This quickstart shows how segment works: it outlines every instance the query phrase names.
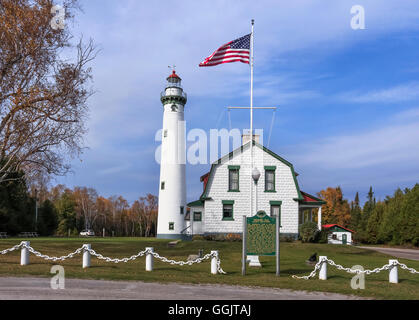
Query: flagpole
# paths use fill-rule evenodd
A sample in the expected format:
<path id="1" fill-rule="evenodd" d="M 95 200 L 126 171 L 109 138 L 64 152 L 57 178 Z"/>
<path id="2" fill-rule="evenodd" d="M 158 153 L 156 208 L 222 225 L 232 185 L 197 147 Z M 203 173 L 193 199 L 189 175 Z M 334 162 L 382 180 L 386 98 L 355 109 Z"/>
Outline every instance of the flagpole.
<path id="1" fill-rule="evenodd" d="M 251 24 L 252 24 L 251 31 L 251 58 L 250 62 L 251 72 L 251 77 L 250 108 L 250 139 L 251 143 L 250 148 L 250 217 L 253 216 L 253 181 L 252 177 L 253 165 L 253 89 L 254 67 L 254 19 L 252 19 Z"/>

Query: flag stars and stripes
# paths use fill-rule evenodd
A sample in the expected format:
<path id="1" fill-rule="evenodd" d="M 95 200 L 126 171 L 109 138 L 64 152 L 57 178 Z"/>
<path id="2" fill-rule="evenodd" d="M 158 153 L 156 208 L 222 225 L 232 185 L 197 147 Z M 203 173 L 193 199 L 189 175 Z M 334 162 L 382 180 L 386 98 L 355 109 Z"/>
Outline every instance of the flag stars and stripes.
<path id="1" fill-rule="evenodd" d="M 249 34 L 240 38 L 230 42 L 222 46 L 218 49 L 210 56 L 205 59 L 199 66 L 204 67 L 214 66 L 225 63 L 240 62 L 247 64 L 250 64 L 250 50 L 251 34 Z"/>

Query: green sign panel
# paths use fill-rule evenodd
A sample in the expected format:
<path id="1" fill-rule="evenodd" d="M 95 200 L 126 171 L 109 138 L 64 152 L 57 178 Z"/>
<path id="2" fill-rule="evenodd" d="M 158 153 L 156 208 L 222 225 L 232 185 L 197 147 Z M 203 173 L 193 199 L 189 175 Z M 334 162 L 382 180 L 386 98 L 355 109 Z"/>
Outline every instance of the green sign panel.
<path id="1" fill-rule="evenodd" d="M 272 256 L 276 255 L 276 218 L 272 218 L 266 215 L 266 213 L 262 211 L 255 216 L 247 219 L 247 255 Z"/>

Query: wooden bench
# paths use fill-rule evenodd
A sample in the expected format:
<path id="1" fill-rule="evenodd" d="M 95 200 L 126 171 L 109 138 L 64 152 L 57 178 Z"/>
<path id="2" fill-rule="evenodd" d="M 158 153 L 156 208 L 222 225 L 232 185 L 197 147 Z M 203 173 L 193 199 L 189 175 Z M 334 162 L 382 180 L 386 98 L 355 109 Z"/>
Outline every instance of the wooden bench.
<path id="1" fill-rule="evenodd" d="M 34 232 L 23 232 L 19 234 L 18 237 L 27 238 L 32 238 L 39 237 L 38 233 Z"/>
<path id="2" fill-rule="evenodd" d="M 7 232 L 0 232 L 0 238 L 8 238 Z"/>

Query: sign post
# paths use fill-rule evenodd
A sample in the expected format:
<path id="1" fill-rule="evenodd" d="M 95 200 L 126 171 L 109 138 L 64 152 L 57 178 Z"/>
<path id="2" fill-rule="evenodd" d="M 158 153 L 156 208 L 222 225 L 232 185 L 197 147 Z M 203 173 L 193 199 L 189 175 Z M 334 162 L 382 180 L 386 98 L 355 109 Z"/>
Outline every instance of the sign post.
<path id="1" fill-rule="evenodd" d="M 280 277 L 280 215 L 277 215 L 276 218 L 276 276 Z"/>
<path id="2" fill-rule="evenodd" d="M 242 263 L 242 275 L 244 276 L 246 272 L 246 256 L 276 256 L 276 276 L 280 276 L 280 214 L 273 218 L 266 215 L 265 211 L 259 211 L 255 216 L 248 218 L 243 215 L 243 240 Z"/>
<path id="3" fill-rule="evenodd" d="M 276 255 L 276 240 L 276 219 L 268 216 L 266 214 L 264 211 L 259 211 L 256 216 L 251 217 L 247 219 L 247 255 L 272 256 Z"/>
<path id="4" fill-rule="evenodd" d="M 246 256 L 247 250 L 247 245 L 246 247 L 247 241 L 247 219 L 246 215 L 243 215 L 243 227 L 242 246 L 242 275 L 244 276 L 246 273 L 246 266 L 247 254 Z"/>

